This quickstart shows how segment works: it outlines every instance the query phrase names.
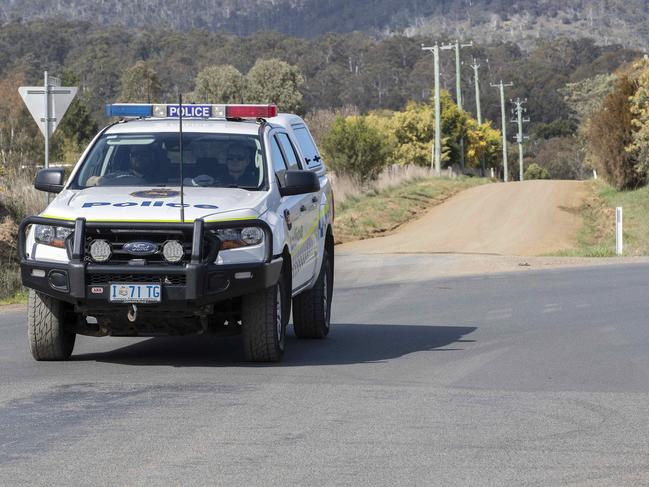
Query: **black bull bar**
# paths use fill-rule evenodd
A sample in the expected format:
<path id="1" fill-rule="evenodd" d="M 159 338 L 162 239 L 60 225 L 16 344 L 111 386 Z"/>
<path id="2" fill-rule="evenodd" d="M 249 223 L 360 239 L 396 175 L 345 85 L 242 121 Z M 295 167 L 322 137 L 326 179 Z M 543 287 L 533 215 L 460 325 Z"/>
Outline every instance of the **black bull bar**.
<path id="1" fill-rule="evenodd" d="M 83 218 L 68 220 L 36 216 L 29 216 L 20 223 L 18 235 L 18 253 L 21 265 L 21 276 L 24 285 L 66 301 L 78 303 L 87 300 L 106 299 L 104 295 L 94 296 L 89 293 L 90 286 L 85 276 L 94 273 L 148 275 L 167 275 L 184 276 L 186 283 L 183 287 L 170 288 L 164 293 L 168 301 L 180 301 L 213 302 L 239 295 L 274 284 L 277 280 L 281 271 L 282 261 L 281 257 L 273 259 L 273 243 L 272 232 L 267 222 L 257 219 L 210 222 L 199 219 L 189 222 L 90 222 Z M 126 230 L 180 230 L 191 234 L 191 255 L 189 261 L 183 265 L 163 264 L 130 265 L 126 264 L 97 264 L 86 258 L 86 230 L 95 228 Z M 204 240 L 208 230 L 224 228 L 242 228 L 252 226 L 259 227 L 265 233 L 265 257 L 262 263 L 219 265 L 214 264 L 220 245 L 218 241 L 217 251 L 204 255 Z M 26 257 L 27 229 L 32 225 L 46 225 L 70 228 L 74 231 L 65 242 L 69 262 L 44 261 Z M 68 286 L 61 288 L 52 287 L 50 276 L 53 272 L 66 272 Z M 247 282 L 235 282 L 235 274 L 243 271 L 249 271 L 252 276 Z M 218 275 L 221 283 L 228 283 L 216 288 L 211 288 L 212 277 Z M 43 270 L 46 276 L 34 277 L 33 269 Z"/>

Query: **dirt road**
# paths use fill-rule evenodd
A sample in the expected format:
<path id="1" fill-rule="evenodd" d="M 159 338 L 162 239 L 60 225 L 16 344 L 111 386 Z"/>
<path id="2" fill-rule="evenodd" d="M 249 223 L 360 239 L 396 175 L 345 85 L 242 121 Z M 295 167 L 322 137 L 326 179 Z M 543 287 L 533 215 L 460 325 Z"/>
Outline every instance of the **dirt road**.
<path id="1" fill-rule="evenodd" d="M 589 192 L 584 182 L 571 181 L 529 181 L 504 184 L 490 184 L 476 187 L 463 192 L 434 208 L 422 218 L 404 225 L 394 233 L 387 236 L 340 245 L 339 250 L 346 253 L 462 253 L 531 256 L 547 254 L 574 247 L 577 233 L 582 223 L 578 209 Z"/>

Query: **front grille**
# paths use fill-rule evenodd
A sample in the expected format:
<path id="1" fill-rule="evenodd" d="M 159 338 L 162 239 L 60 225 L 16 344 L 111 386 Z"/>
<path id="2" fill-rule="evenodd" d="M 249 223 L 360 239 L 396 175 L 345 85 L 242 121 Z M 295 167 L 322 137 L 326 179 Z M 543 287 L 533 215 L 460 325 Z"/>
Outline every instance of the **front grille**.
<path id="1" fill-rule="evenodd" d="M 107 284 L 111 282 L 126 283 L 160 283 L 165 285 L 180 286 L 186 285 L 186 276 L 181 274 L 175 275 L 124 274 L 92 273 L 88 275 L 88 285 L 96 285 Z"/>
<path id="2" fill-rule="evenodd" d="M 149 264 L 162 265 L 172 265 L 176 266 L 188 263 L 191 257 L 192 243 L 192 230 L 182 230 L 168 229 L 154 230 L 132 229 L 88 228 L 86 233 L 85 252 L 85 262 L 92 262 L 89 251 L 90 243 L 96 239 L 103 239 L 110 243 L 112 251 L 111 258 L 104 265 L 124 265 L 133 260 L 144 261 Z M 169 240 L 180 241 L 184 249 L 184 255 L 180 262 L 175 264 L 168 264 L 162 254 L 162 245 Z M 156 245 L 158 250 L 151 255 L 141 256 L 131 254 L 124 250 L 124 244 L 136 241 L 143 241 L 150 242 Z M 203 246 L 203 255 L 208 256 L 214 245 L 213 240 L 204 239 Z"/>

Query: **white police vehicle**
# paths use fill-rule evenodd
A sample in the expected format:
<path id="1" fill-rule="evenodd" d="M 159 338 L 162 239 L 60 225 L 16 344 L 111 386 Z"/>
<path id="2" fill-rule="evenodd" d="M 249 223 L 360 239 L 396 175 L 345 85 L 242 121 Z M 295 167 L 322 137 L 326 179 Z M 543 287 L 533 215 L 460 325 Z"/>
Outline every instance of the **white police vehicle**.
<path id="1" fill-rule="evenodd" d="M 122 119 L 102 130 L 93 140 L 64 184 L 63 169 L 43 169 L 36 175 L 35 188 L 58 194 L 42 214 L 24 219 L 19 232 L 22 282 L 30 290 L 28 320 L 29 345 L 35 360 L 66 360 L 71 356 L 76 334 L 95 336 L 147 336 L 201 333 L 242 334 L 245 358 L 252 361 L 279 361 L 283 355 L 287 325 L 292 306 L 294 333 L 301 338 L 324 338 L 329 331 L 334 261 L 333 194 L 322 160 L 304 121 L 296 115 L 277 114 L 275 105 L 168 105 L 120 104 L 106 106 L 107 114 Z"/>

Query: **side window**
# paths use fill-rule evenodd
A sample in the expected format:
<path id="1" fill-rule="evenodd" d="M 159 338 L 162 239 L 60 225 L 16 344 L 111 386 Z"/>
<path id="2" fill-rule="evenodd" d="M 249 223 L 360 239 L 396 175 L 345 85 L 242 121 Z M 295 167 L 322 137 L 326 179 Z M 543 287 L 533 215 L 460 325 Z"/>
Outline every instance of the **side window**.
<path id="1" fill-rule="evenodd" d="M 297 170 L 301 168 L 298 159 L 296 152 L 288 137 L 288 135 L 284 133 L 278 133 L 276 136 L 281 146 L 286 157 L 286 161 L 288 166 L 288 169 L 293 170 Z"/>
<path id="2" fill-rule="evenodd" d="M 276 137 L 271 137 L 271 155 L 273 166 L 274 171 L 276 172 L 284 170 L 287 168 L 283 155 L 277 142 Z"/>
<path id="3" fill-rule="evenodd" d="M 310 168 L 322 165 L 319 153 L 316 147 L 311 135 L 306 127 L 302 125 L 293 126 L 294 133 L 305 157 L 307 166 Z"/>

